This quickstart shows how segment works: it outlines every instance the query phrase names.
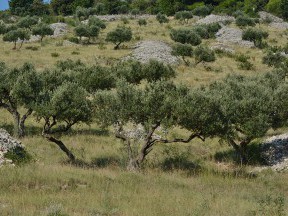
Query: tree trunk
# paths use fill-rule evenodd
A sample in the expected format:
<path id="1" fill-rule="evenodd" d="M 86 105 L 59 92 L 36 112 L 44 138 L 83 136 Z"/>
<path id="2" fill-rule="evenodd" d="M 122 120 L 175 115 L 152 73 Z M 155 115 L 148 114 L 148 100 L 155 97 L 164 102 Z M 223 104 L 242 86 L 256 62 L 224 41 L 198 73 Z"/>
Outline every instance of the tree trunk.
<path id="1" fill-rule="evenodd" d="M 20 129 L 19 131 L 20 126 L 19 128 L 20 122 L 20 114 L 16 111 L 15 111 L 11 114 L 13 115 L 14 123 L 14 136 L 18 138 L 22 137 L 20 135 Z"/>
<path id="2" fill-rule="evenodd" d="M 14 47 L 11 49 L 16 50 L 16 40 L 14 43 Z"/>
<path id="3" fill-rule="evenodd" d="M 18 133 L 20 138 L 24 137 L 25 135 L 25 122 L 27 118 L 31 115 L 33 111 L 32 109 L 28 109 L 28 112 L 27 110 L 26 114 L 23 115 L 19 122 L 19 126 Z"/>
<path id="4" fill-rule="evenodd" d="M 229 144 L 233 147 L 239 157 L 241 165 L 243 164 L 247 164 L 248 162 L 247 153 L 246 155 L 246 150 L 247 144 L 250 142 L 245 142 L 245 144 L 243 140 L 240 144 L 241 145 L 237 145 L 235 141 L 233 140 L 228 140 Z"/>
<path id="5" fill-rule="evenodd" d="M 66 154 L 71 162 L 75 162 L 76 159 L 74 155 L 64 144 L 61 140 L 59 140 L 52 136 L 44 132 L 42 134 L 48 141 L 53 142 Z"/>
<path id="6" fill-rule="evenodd" d="M 121 43 L 121 42 L 117 44 L 114 48 L 115 50 L 119 49 L 119 47 Z"/>
<path id="7" fill-rule="evenodd" d="M 24 42 L 24 40 L 22 40 L 20 45 L 19 50 L 21 49 Z"/>

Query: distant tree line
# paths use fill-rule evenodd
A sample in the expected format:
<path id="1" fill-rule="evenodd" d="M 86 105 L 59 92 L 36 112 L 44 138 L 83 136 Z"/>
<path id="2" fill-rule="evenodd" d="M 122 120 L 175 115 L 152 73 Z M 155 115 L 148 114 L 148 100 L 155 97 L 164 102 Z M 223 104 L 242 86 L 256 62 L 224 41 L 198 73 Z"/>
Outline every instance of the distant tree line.
<path id="1" fill-rule="evenodd" d="M 46 15 L 50 14 L 63 15 L 65 16 L 74 14 L 78 7 L 87 8 L 93 8 L 94 13 L 99 14 L 121 14 L 130 13 L 137 10 L 141 13 L 145 13 L 156 14 L 160 12 L 167 15 L 174 15 L 176 12 L 185 10 L 194 11 L 195 15 L 208 15 L 212 10 L 217 13 L 224 13 L 231 14 L 237 11 L 242 11 L 247 14 L 254 15 L 259 11 L 266 10 L 284 18 L 288 20 L 288 0 L 213 0 L 194 1 L 190 0 L 95 0 L 51 0 L 51 4 L 46 4 L 41 0 L 10 0 L 9 2 L 10 10 L 12 14 L 24 16 L 27 15 Z"/>

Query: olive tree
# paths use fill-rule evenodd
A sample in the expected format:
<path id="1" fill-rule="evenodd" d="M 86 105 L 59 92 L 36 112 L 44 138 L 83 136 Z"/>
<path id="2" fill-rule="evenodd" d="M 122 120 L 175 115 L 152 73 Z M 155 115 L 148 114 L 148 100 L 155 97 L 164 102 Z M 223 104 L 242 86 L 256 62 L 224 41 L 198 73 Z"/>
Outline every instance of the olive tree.
<path id="1" fill-rule="evenodd" d="M 114 50 L 119 49 L 119 47 L 121 43 L 130 41 L 132 38 L 132 33 L 131 29 L 124 26 L 117 26 L 117 28 L 108 33 L 106 37 L 106 41 L 114 43 L 115 45 Z"/>
<path id="2" fill-rule="evenodd" d="M 46 36 L 50 36 L 54 34 L 54 30 L 48 25 L 44 23 L 40 23 L 42 24 L 39 24 L 34 27 L 33 26 L 32 33 L 34 35 L 39 35 L 40 37 L 40 42 L 42 42 L 44 37 Z"/>
<path id="3" fill-rule="evenodd" d="M 179 56 L 183 57 L 182 58 L 182 59 L 187 66 L 189 66 L 189 61 L 186 60 L 185 57 L 192 57 L 193 55 L 193 47 L 189 44 L 184 44 L 179 43 L 175 44 L 172 48 L 172 55 Z"/>
<path id="4" fill-rule="evenodd" d="M 193 18 L 193 15 L 191 11 L 178 11 L 180 12 L 176 12 L 174 17 L 176 18 L 174 19 L 180 20 L 180 21 L 185 23 L 188 24 L 189 20 Z"/>
<path id="5" fill-rule="evenodd" d="M 75 124 L 82 123 L 90 123 L 92 116 L 91 102 L 88 98 L 88 94 L 85 89 L 80 86 L 77 83 L 65 82 L 51 90 L 51 83 L 46 84 L 40 93 L 41 97 L 37 102 L 35 106 L 35 113 L 39 122 L 43 123 L 42 136 L 44 137 L 49 141 L 55 143 L 68 157 L 71 162 L 75 162 L 76 158 L 72 151 L 67 148 L 67 147 L 58 137 L 62 134 L 70 130 Z"/>
<path id="6" fill-rule="evenodd" d="M 268 81 L 263 78 L 252 77 L 252 78 L 234 75 L 228 77 L 222 81 L 214 83 L 209 87 L 209 91 L 218 102 L 219 103 L 222 116 L 222 121 L 221 126 L 223 129 L 216 135 L 231 145 L 239 156 L 240 162 L 246 164 L 249 160 L 247 150 L 247 146 L 255 139 L 263 136 L 272 125 L 272 118 L 271 120 L 274 108 L 271 94 L 273 94 L 272 84 L 270 88 Z"/>
<path id="7" fill-rule="evenodd" d="M 264 44 L 263 43 L 263 39 L 265 39 L 269 36 L 268 32 L 264 31 L 260 29 L 251 28 L 247 28 L 243 33 L 242 38 L 243 40 L 247 40 L 253 42 L 256 47 L 263 48 Z"/>
<path id="8" fill-rule="evenodd" d="M 216 60 L 215 53 L 213 50 L 205 46 L 199 45 L 201 46 L 197 46 L 194 51 L 195 63 L 198 64 L 201 62 L 212 62 Z"/>
<path id="9" fill-rule="evenodd" d="M 0 84 L 0 107 L 5 109 L 13 116 L 14 122 L 14 135 L 18 137 L 23 137 L 25 134 L 25 122 L 28 117 L 32 114 L 33 110 L 34 102 L 37 101 L 39 92 L 41 89 L 41 80 L 38 75 L 34 67 L 30 64 L 24 64 L 21 68 L 17 68 L 11 69 L 7 68 L 4 63 L 0 63 L 0 77 L 1 75 Z M 25 110 L 23 116 L 20 111 L 21 108 Z"/>
<path id="10" fill-rule="evenodd" d="M 14 47 L 13 48 L 11 48 L 15 50 L 17 45 L 17 41 L 19 40 L 21 41 L 20 45 L 18 49 L 22 49 L 21 48 L 24 42 L 24 40 L 29 40 L 30 38 L 30 32 L 28 30 L 24 29 L 15 29 L 17 30 L 12 30 L 3 35 L 3 41 L 12 42 L 14 43 Z"/>
<path id="11" fill-rule="evenodd" d="M 194 31 L 193 31 L 190 29 L 172 29 L 170 33 L 170 36 L 173 41 L 178 42 L 183 44 L 188 43 L 186 44 L 191 44 L 192 46 L 196 46 L 200 44 L 201 44 L 202 41 L 200 36 Z"/>
<path id="12" fill-rule="evenodd" d="M 74 30 L 77 37 L 78 36 L 82 41 L 82 37 L 87 37 L 88 39 L 88 43 L 90 43 L 91 38 L 95 38 L 98 37 L 98 36 L 100 32 L 100 28 L 97 26 L 91 25 L 91 26 L 83 24 L 78 25 Z"/>
<path id="13" fill-rule="evenodd" d="M 177 138 L 169 140 L 165 135 L 158 134 L 160 127 L 167 129 L 177 125 L 177 115 L 176 108 L 179 103 L 179 99 L 186 95 L 187 89 L 183 87 L 177 87 L 169 82 L 159 81 L 149 84 L 144 89 L 140 87 L 124 82 L 119 83 L 115 91 L 109 91 L 99 92 L 95 97 L 95 112 L 96 118 L 101 125 L 106 126 L 110 126 L 114 125 L 116 138 L 124 141 L 127 150 L 127 154 L 129 159 L 127 169 L 133 171 L 139 169 L 149 153 L 152 151 L 153 146 L 157 143 L 165 143 L 188 142 L 194 138 L 198 137 L 198 134 L 187 139 Z M 140 137 L 132 135 L 130 125 L 134 125 L 140 127 Z M 140 143 L 140 146 L 132 146 L 136 142 Z"/>

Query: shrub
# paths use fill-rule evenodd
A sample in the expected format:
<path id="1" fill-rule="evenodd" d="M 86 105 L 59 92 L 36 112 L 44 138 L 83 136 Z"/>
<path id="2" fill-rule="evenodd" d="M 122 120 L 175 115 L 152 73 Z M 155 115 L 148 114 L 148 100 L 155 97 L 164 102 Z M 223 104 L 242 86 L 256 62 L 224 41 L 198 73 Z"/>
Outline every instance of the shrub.
<path id="1" fill-rule="evenodd" d="M 0 35 L 5 34 L 7 32 L 7 28 L 5 24 L 1 22 L 0 23 Z"/>
<path id="2" fill-rule="evenodd" d="M 139 25 L 142 26 L 146 26 L 147 25 L 147 21 L 144 19 L 139 19 L 138 22 Z"/>
<path id="3" fill-rule="evenodd" d="M 286 58 L 282 55 L 280 51 L 273 52 L 273 50 L 269 49 L 271 50 L 268 50 L 266 55 L 263 57 L 262 62 L 270 67 L 272 67 L 272 66 L 277 68 L 281 66 L 282 62 L 284 62 Z"/>
<path id="4" fill-rule="evenodd" d="M 256 47 L 261 48 L 262 48 L 266 45 L 263 43 L 263 39 L 265 39 L 269 36 L 268 32 L 266 32 L 260 29 L 248 28 L 243 32 L 242 39 L 245 40 L 252 41 Z"/>
<path id="5" fill-rule="evenodd" d="M 13 149 L 12 150 L 7 152 L 4 156 L 5 156 L 5 158 L 12 160 L 14 164 L 18 165 L 22 165 L 31 161 L 32 160 L 32 156 L 24 149 L 20 147 L 17 147 Z"/>
<path id="6" fill-rule="evenodd" d="M 192 45 L 195 46 L 199 45 L 202 41 L 201 42 L 201 38 L 196 32 L 189 29 L 177 29 L 179 30 L 172 29 L 170 35 L 170 36 L 173 41 L 178 42 L 183 44 L 187 43 Z"/>
<path id="7" fill-rule="evenodd" d="M 186 59 L 185 61 L 185 57 L 192 57 L 193 55 L 193 49 L 191 45 L 189 44 L 184 44 L 179 43 L 175 44 L 172 48 L 172 55 L 179 56 L 183 57 L 181 58 L 188 67 L 189 63 Z"/>
<path id="8" fill-rule="evenodd" d="M 170 22 L 169 21 L 169 20 L 166 15 L 162 14 L 163 13 L 158 13 L 156 17 L 157 21 L 161 24 Z"/>
<path id="9" fill-rule="evenodd" d="M 254 26 L 256 25 L 255 20 L 249 17 L 245 16 L 238 16 L 236 19 L 236 25 L 241 27 L 250 26 Z"/>
<path id="10" fill-rule="evenodd" d="M 193 18 L 193 15 L 191 11 L 178 11 L 180 12 L 176 12 L 175 17 L 174 15 L 175 19 L 176 19 L 186 23 L 188 23 L 189 20 Z"/>
<path id="11" fill-rule="evenodd" d="M 55 52 L 50 54 L 52 55 L 50 56 L 55 57 L 59 57 L 61 55 L 59 53 Z"/>
<path id="12" fill-rule="evenodd" d="M 200 25 L 193 27 L 192 30 L 193 31 L 198 34 L 201 38 L 206 39 L 210 38 L 210 35 L 208 31 L 206 26 L 204 25 Z"/>
<path id="13" fill-rule="evenodd" d="M 106 39 L 106 41 L 114 43 L 115 45 L 114 49 L 118 49 L 121 43 L 130 41 L 132 38 L 132 33 L 131 29 L 124 26 L 117 26 L 117 28 L 107 34 Z"/>
<path id="14" fill-rule="evenodd" d="M 249 61 L 250 57 L 243 54 L 241 54 L 236 56 L 235 55 L 235 59 L 238 63 L 239 61 L 238 67 L 239 69 L 244 70 L 250 70 L 254 69 L 254 68 L 253 64 Z"/>
<path id="15" fill-rule="evenodd" d="M 80 40 L 76 37 L 69 37 L 67 40 L 73 43 L 78 44 L 80 43 Z"/>
<path id="16" fill-rule="evenodd" d="M 203 16 L 203 17 L 208 15 L 211 14 L 211 13 L 213 9 L 213 8 L 210 4 L 209 6 L 206 5 L 197 7 L 193 10 L 193 14 L 199 16 Z"/>
<path id="17" fill-rule="evenodd" d="M 33 17 L 27 16 L 22 18 L 18 21 L 17 26 L 20 28 L 27 28 L 31 30 L 32 26 L 36 25 L 38 23 L 38 19 L 37 17 Z"/>
<path id="18" fill-rule="evenodd" d="M 91 26 L 96 26 L 102 29 L 105 29 L 106 27 L 106 26 L 105 22 L 96 17 L 90 17 L 88 21 L 88 25 Z"/>
<path id="19" fill-rule="evenodd" d="M 164 65 L 164 63 L 154 60 L 150 60 L 149 62 L 144 65 L 143 72 L 144 75 L 146 80 L 149 82 L 154 82 L 158 80 L 164 79 L 168 79 L 174 77 L 175 77 L 176 73 L 171 66 L 167 65 Z"/>
<path id="20" fill-rule="evenodd" d="M 197 46 L 195 50 L 194 51 L 194 55 L 196 64 L 197 64 L 203 61 L 204 62 L 212 62 L 216 60 L 215 53 L 214 51 L 209 48 L 205 46 Z"/>

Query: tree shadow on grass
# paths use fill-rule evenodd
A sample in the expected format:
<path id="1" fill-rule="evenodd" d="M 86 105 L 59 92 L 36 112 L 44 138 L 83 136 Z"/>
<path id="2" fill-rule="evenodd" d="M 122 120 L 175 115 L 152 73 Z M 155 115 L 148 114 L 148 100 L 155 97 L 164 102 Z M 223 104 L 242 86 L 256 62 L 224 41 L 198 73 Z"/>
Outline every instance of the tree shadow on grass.
<path id="1" fill-rule="evenodd" d="M 25 130 L 26 136 L 33 136 L 41 134 L 39 135 L 41 135 L 42 128 L 40 127 L 28 125 L 26 127 L 25 125 Z M 2 128 L 6 130 L 9 134 L 14 135 L 13 133 L 14 131 L 14 126 L 13 124 L 3 123 L 1 125 L 0 123 L 0 128 Z"/>
<path id="2" fill-rule="evenodd" d="M 100 168 L 113 167 L 117 166 L 119 167 L 121 166 L 121 162 L 120 159 L 114 156 L 100 156 L 102 157 L 98 157 L 91 160 L 91 162 L 87 162 L 81 159 L 76 159 L 75 163 L 67 160 L 63 162 L 64 164 L 69 165 L 67 164 L 77 167 L 87 169 L 95 169 Z"/>
<path id="3" fill-rule="evenodd" d="M 248 161 L 247 165 L 266 165 L 265 160 L 262 156 L 261 153 L 261 148 L 259 144 L 254 142 L 247 146 L 247 151 L 246 149 Z M 229 150 L 218 152 L 214 155 L 214 159 L 218 162 L 231 162 L 237 165 L 240 165 L 241 163 L 240 157 L 234 149 L 229 149 Z"/>

